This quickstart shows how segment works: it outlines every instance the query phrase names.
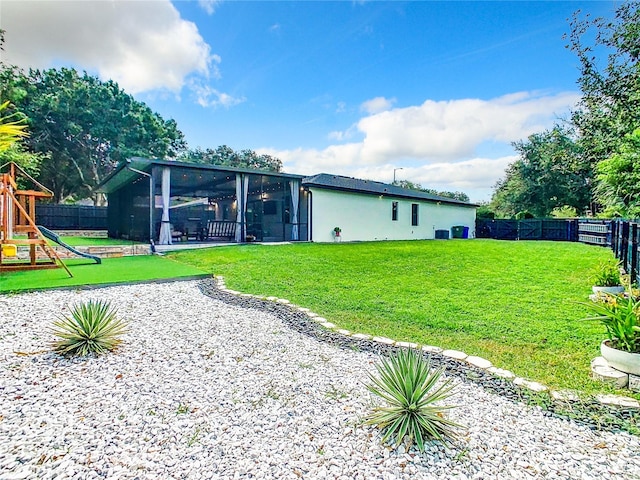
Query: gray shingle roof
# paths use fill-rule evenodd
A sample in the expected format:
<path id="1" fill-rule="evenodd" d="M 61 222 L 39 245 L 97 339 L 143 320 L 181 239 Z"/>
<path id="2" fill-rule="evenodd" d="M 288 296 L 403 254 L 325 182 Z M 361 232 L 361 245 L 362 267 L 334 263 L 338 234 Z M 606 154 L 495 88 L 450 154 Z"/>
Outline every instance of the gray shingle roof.
<path id="1" fill-rule="evenodd" d="M 477 206 L 474 204 L 415 190 L 408 189 L 379 182 L 323 173 L 308 177 L 305 177 L 302 181 L 302 186 L 316 187 L 337 190 L 389 196 L 452 204 L 471 207 Z"/>

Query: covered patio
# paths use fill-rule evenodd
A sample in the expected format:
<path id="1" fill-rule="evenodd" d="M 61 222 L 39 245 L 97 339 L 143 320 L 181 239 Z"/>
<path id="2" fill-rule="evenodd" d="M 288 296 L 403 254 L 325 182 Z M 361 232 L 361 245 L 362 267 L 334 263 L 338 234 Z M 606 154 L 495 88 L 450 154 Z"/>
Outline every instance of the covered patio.
<path id="1" fill-rule="evenodd" d="M 308 240 L 308 194 L 300 187 L 303 176 L 170 161 L 135 158 L 122 164 L 103 183 L 101 189 L 108 196 L 108 237 L 142 241 L 151 241 L 157 245 L 257 242 L 275 242 Z"/>

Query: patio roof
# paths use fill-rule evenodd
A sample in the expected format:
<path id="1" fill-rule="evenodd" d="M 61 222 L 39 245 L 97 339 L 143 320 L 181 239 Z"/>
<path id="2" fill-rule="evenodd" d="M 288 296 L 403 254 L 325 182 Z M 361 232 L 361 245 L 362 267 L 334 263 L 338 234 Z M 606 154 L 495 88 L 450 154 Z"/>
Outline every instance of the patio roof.
<path id="1" fill-rule="evenodd" d="M 305 176 L 292 174 L 258 170 L 246 169 L 223 166 L 155 159 L 150 159 L 135 157 L 124 162 L 120 163 L 116 169 L 104 179 L 98 187 L 98 191 L 102 193 L 110 193 L 119 189 L 123 186 L 138 178 L 141 174 L 134 170 L 150 173 L 152 166 L 166 166 L 174 168 L 205 171 L 266 175 L 270 176 L 302 180 Z"/>

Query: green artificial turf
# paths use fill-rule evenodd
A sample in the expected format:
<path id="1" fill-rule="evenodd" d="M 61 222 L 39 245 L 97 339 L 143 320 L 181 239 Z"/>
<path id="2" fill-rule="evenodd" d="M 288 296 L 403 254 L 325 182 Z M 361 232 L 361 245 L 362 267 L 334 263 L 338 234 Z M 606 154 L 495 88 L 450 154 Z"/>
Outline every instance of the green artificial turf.
<path id="1" fill-rule="evenodd" d="M 5 292 L 62 287 L 145 281 L 160 279 L 168 279 L 201 275 L 205 273 L 197 268 L 165 257 L 153 256 L 130 256 L 124 257 L 102 259 L 102 264 L 97 264 L 88 259 L 70 259 L 64 261 L 73 275 L 71 279 L 63 268 L 26 271 L 0 271 L 0 292 Z"/>
<path id="2" fill-rule="evenodd" d="M 280 297 L 309 308 L 341 327 L 353 331 L 458 350 L 490 360 L 498 367 L 511 370 L 518 375 L 557 388 L 569 388 L 591 393 L 610 389 L 589 379 L 591 359 L 599 355 L 599 342 L 605 337 L 604 328 L 597 323 L 580 320 L 589 313 L 584 305 L 590 293 L 592 271 L 600 261 L 613 256 L 609 249 L 576 243 L 535 241 L 454 240 L 448 241 L 377 242 L 334 244 L 248 245 L 175 252 L 170 257 L 214 274 L 223 275 L 229 288 L 255 294 Z"/>

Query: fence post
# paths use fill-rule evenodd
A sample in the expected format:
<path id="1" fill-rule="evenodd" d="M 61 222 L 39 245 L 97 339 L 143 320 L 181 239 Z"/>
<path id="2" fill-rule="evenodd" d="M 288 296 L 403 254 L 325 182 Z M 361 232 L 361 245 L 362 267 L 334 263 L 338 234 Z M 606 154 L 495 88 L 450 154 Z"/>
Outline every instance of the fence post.
<path id="1" fill-rule="evenodd" d="M 636 226 L 635 247 L 635 251 L 636 259 L 639 259 L 638 258 L 638 250 L 640 243 L 640 227 L 637 223 Z M 636 281 L 637 284 L 640 285 L 640 267 L 639 269 L 636 263 L 636 273 L 634 278 L 632 275 L 631 279 Z"/>
<path id="2" fill-rule="evenodd" d="M 567 240 L 571 242 L 577 242 L 579 237 L 578 238 L 579 223 L 578 219 L 573 219 L 568 221 L 567 222 L 568 231 L 567 234 Z"/>
<path id="3" fill-rule="evenodd" d="M 630 223 L 630 241 L 629 250 L 630 264 L 630 269 L 627 273 L 633 278 L 637 275 L 638 267 L 637 261 L 638 261 L 637 253 L 638 243 L 637 239 L 638 229 L 638 223 Z"/>
<path id="4" fill-rule="evenodd" d="M 621 233 L 622 237 L 621 239 L 620 260 L 622 260 L 624 270 L 629 272 L 628 258 L 629 240 L 629 222 L 625 221 L 621 221 Z"/>

